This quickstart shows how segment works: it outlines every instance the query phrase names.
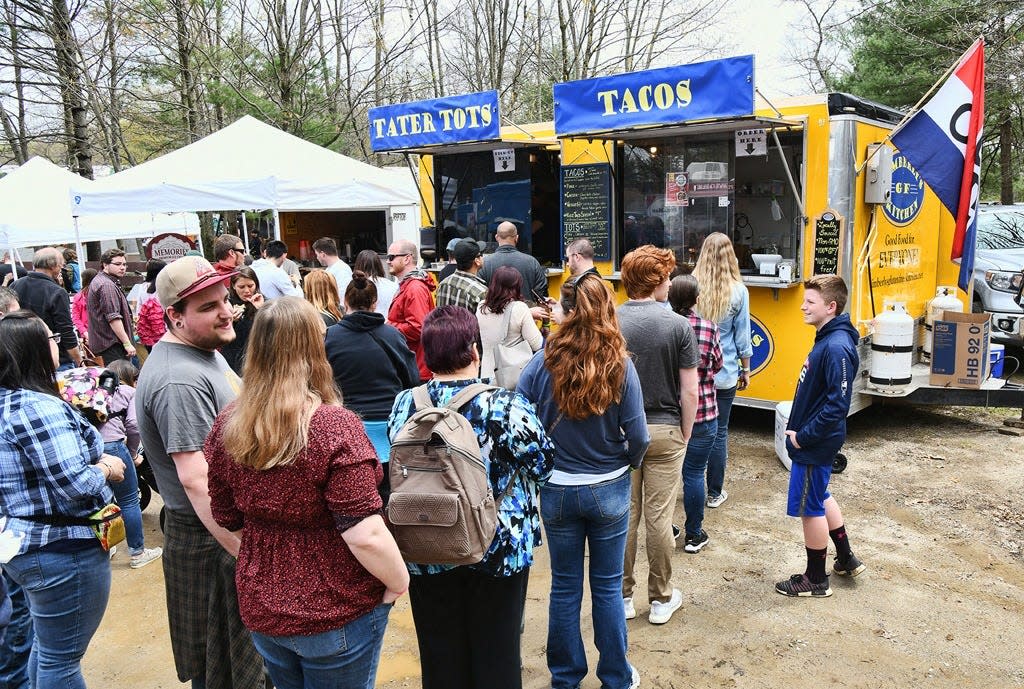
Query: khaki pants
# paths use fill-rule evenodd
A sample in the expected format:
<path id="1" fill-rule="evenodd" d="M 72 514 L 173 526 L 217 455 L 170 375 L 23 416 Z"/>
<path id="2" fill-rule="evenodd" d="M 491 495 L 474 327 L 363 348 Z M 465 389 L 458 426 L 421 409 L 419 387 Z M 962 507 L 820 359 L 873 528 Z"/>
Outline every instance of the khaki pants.
<path id="1" fill-rule="evenodd" d="M 633 472 L 631 479 L 631 504 L 624 565 L 623 598 L 631 597 L 636 583 L 634 573 L 640 518 L 644 517 L 646 532 L 646 549 L 649 567 L 648 584 L 648 601 L 668 602 L 671 597 L 672 558 L 675 548 L 672 530 L 672 520 L 681 485 L 681 471 L 686 448 L 679 425 L 648 425 L 651 441 L 640 468 Z"/>

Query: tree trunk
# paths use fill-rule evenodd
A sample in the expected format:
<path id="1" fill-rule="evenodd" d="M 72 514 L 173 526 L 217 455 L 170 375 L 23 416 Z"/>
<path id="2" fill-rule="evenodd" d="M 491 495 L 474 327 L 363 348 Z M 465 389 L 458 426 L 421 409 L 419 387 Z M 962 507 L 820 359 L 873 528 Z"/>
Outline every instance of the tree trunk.
<path id="1" fill-rule="evenodd" d="M 1014 136 L 1012 119 L 1008 116 L 1001 122 L 999 133 L 1000 163 L 1000 202 L 1005 205 L 1010 205 L 1014 203 L 1014 191 L 1013 187 L 1014 179 L 1013 152 Z"/>
<path id="2" fill-rule="evenodd" d="M 65 112 L 65 124 L 69 128 L 68 146 L 69 156 L 77 174 L 93 180 L 93 162 L 87 120 L 87 110 L 83 96 L 81 75 L 77 57 L 79 53 L 71 24 L 71 20 L 65 0 L 51 0 L 51 35 L 54 45 L 54 57 L 60 82 L 61 98 Z"/>

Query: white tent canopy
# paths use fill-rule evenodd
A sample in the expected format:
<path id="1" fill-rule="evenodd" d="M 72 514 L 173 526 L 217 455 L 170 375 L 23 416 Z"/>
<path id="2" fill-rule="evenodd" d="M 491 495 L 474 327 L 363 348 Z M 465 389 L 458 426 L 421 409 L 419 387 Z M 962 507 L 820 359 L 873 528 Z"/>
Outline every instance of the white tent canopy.
<path id="1" fill-rule="evenodd" d="M 151 237 L 164 232 L 195 234 L 199 231 L 198 217 L 193 213 L 179 213 L 171 215 L 146 213 L 121 213 L 96 215 L 80 219 L 77 236 L 68 202 L 71 187 L 85 191 L 98 183 L 83 178 L 40 157 L 35 157 L 0 180 L 0 248 L 14 248 L 117 239 Z"/>
<path id="2" fill-rule="evenodd" d="M 231 125 L 200 140 L 163 156 L 72 191 L 72 214 L 80 216 L 117 211 L 192 211 L 270 209 L 284 211 L 369 210 L 418 204 L 418 195 L 411 175 L 406 185 L 396 186 L 394 176 L 373 166 L 339 154 L 289 134 L 246 115 Z"/>

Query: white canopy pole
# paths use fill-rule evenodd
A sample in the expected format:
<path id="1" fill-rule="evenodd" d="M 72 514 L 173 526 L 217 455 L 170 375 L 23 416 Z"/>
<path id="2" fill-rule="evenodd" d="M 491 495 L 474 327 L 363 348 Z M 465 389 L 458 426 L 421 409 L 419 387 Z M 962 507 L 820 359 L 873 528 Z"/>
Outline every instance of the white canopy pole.
<path id="1" fill-rule="evenodd" d="M 79 267 L 79 281 L 81 277 L 85 270 L 85 256 L 84 247 L 80 239 L 79 220 L 78 216 L 72 216 L 75 235 L 76 254 L 78 259 L 77 263 Z"/>
<path id="2" fill-rule="evenodd" d="M 246 213 L 244 210 L 241 215 L 242 215 L 242 221 L 243 239 L 246 253 L 250 253 L 250 247 L 249 243 L 247 223 Z"/>
<path id="3" fill-rule="evenodd" d="M 273 210 L 274 228 L 274 235 L 275 239 L 280 240 L 282 236 L 281 232 L 279 210 L 275 207 Z"/>

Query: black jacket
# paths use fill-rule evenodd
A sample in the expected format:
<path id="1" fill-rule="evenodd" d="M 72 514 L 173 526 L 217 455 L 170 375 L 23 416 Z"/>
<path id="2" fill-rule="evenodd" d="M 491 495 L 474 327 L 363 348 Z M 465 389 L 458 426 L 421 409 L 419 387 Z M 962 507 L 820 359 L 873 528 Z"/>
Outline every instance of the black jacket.
<path id="1" fill-rule="evenodd" d="M 404 336 L 395 328 L 386 324 L 382 315 L 374 312 L 356 311 L 345 316 L 339 324 L 328 328 L 326 336 L 326 353 L 342 395 L 344 405 L 369 421 L 388 420 L 395 398 L 400 391 L 418 385 L 420 380 L 415 356 L 409 349 Z"/>
<path id="2" fill-rule="evenodd" d="M 78 342 L 70 312 L 70 299 L 68 293 L 49 276 L 39 272 L 33 271 L 15 281 L 11 286 L 18 295 L 20 307 L 31 310 L 56 334 L 62 336 L 58 346 L 61 364 L 72 361 L 66 350 L 78 347 Z"/>

